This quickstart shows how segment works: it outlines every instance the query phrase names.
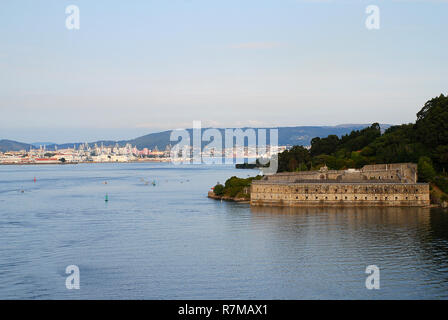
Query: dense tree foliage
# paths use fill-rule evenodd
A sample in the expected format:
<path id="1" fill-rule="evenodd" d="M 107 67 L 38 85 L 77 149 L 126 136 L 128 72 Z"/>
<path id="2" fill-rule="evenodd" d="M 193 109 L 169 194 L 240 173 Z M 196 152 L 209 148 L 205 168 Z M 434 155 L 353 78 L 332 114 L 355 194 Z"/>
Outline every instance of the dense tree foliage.
<path id="1" fill-rule="evenodd" d="M 279 154 L 279 172 L 286 171 L 299 171 L 315 169 L 325 165 L 332 169 L 341 169 L 351 167 L 360 167 L 370 162 L 369 156 L 374 155 L 374 150 L 367 147 L 381 135 L 379 123 L 375 123 L 370 126 L 361 130 L 356 130 L 340 138 L 335 135 L 331 135 L 326 138 L 313 138 L 311 141 L 311 148 L 309 150 L 301 146 L 295 146 L 291 149 Z M 365 154 L 360 154 L 363 150 Z"/>
<path id="2" fill-rule="evenodd" d="M 223 185 L 218 183 L 213 189 L 214 194 L 220 196 L 224 194 L 224 187 Z"/>
<path id="3" fill-rule="evenodd" d="M 433 181 L 436 175 L 436 173 L 433 167 L 431 159 L 429 157 L 421 156 L 418 162 L 418 177 L 420 181 L 428 182 Z"/>
<path id="4" fill-rule="evenodd" d="M 424 107 L 417 113 L 417 120 L 415 126 L 416 137 L 429 148 L 434 149 L 440 146 L 448 146 L 448 96 L 441 95 L 432 99 L 425 103 Z"/>
<path id="5" fill-rule="evenodd" d="M 311 156 L 308 150 L 302 146 L 294 146 L 294 147 L 279 154 L 279 164 L 278 171 L 284 171 L 310 170 L 309 164 L 311 160 Z"/>
<path id="6" fill-rule="evenodd" d="M 338 153 L 345 156 L 350 154 L 354 151 L 359 151 L 368 145 L 381 135 L 380 126 L 377 122 L 368 127 L 361 130 L 353 130 L 350 134 L 344 135 L 340 138 L 335 135 L 330 135 L 326 138 L 313 138 L 311 141 L 311 145 L 310 154 L 313 156 L 318 156 L 324 154 L 330 155 L 328 154 Z"/>

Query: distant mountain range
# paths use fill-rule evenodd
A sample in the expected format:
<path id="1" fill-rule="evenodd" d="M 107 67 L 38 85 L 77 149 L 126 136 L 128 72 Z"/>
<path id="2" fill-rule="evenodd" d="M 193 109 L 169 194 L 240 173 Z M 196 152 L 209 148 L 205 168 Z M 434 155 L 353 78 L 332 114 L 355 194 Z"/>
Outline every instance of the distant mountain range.
<path id="1" fill-rule="evenodd" d="M 339 136 L 347 134 L 354 130 L 361 130 L 371 124 L 345 124 L 334 126 L 307 126 L 285 127 L 278 127 L 278 140 L 279 145 L 310 145 L 312 137 L 326 137 L 332 134 Z M 159 150 L 164 150 L 168 144 L 174 145 L 178 142 L 170 140 L 171 131 L 162 131 L 164 132 L 153 133 L 130 140 L 122 140 L 118 141 L 106 140 L 91 142 L 88 144 L 92 146 L 95 144 L 107 146 L 111 146 L 117 144 L 122 146 L 128 143 L 140 149 L 146 148 L 153 149 L 157 146 Z M 83 142 L 58 144 L 44 143 L 34 143 L 30 144 L 9 140 L 0 140 L 0 152 L 11 151 L 17 151 L 25 149 L 36 148 L 42 145 L 46 145 L 46 150 L 54 150 L 56 146 L 59 149 L 70 148 L 74 146 L 79 147 Z M 391 126 L 387 124 L 381 124 L 382 131 Z M 225 129 L 219 128 L 223 138 Z M 192 129 L 187 129 L 191 136 Z M 244 130 L 248 128 L 240 128 Z M 207 144 L 207 141 L 202 144 Z"/>
<path id="2" fill-rule="evenodd" d="M 29 150 L 30 147 L 32 147 L 32 145 L 25 143 L 17 142 L 17 141 L 2 139 L 4 140 L 0 140 L 0 152 L 13 151 L 18 151 L 26 149 Z"/>

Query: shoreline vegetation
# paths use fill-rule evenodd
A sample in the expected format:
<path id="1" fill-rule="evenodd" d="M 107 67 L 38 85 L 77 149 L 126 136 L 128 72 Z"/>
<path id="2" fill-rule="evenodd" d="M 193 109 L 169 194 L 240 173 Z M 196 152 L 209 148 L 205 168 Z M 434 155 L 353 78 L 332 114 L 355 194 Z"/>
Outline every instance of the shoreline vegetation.
<path id="1" fill-rule="evenodd" d="M 208 194 L 208 197 L 213 199 L 240 202 L 250 202 L 250 186 L 253 180 L 259 180 L 263 177 L 260 174 L 255 177 L 243 178 L 239 178 L 235 176 L 232 177 L 227 180 L 224 185 L 217 183 Z"/>
<path id="2" fill-rule="evenodd" d="M 416 122 L 392 126 L 382 133 L 379 123 L 374 123 L 369 127 L 359 130 L 354 130 L 349 134 L 339 137 L 335 135 L 330 135 L 325 138 L 312 138 L 310 149 L 302 146 L 294 146 L 278 155 L 278 172 L 288 172 L 318 170 L 325 165 L 331 170 L 345 170 L 351 168 L 360 168 L 366 164 L 401 163 L 407 162 L 416 163 L 418 168 L 418 182 L 429 183 L 430 189 L 431 205 L 448 208 L 448 96 L 442 95 L 427 101 L 423 107 L 417 114 Z M 244 164 L 237 167 L 241 169 L 256 168 L 256 164 Z M 240 182 L 237 177 L 232 177 L 231 184 L 246 183 L 247 178 Z M 245 185 L 246 190 L 250 191 L 250 181 Z M 250 193 L 243 196 L 250 199 Z"/>

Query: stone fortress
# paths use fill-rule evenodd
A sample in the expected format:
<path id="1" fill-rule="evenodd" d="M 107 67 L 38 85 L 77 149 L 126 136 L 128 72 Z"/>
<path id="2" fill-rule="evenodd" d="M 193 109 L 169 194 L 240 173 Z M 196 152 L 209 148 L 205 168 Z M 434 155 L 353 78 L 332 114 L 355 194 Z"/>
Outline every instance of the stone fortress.
<path id="1" fill-rule="evenodd" d="M 317 171 L 310 171 L 279 173 L 264 177 L 260 180 L 254 180 L 251 186 L 250 195 L 250 203 L 254 206 L 377 206 L 426 206 L 430 204 L 429 184 L 425 183 L 417 183 L 417 165 L 412 163 L 396 163 L 394 164 L 386 164 L 366 165 L 360 169 L 336 170 L 330 170 L 325 166 Z"/>

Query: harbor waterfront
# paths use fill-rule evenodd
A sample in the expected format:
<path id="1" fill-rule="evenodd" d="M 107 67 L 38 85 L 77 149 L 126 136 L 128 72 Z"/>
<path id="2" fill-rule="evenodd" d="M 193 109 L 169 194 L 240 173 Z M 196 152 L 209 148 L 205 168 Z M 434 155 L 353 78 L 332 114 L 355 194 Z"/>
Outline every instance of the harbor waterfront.
<path id="1" fill-rule="evenodd" d="M 166 163 L 96 163 L 71 166 L 50 165 L 42 166 L 0 165 L 0 299 L 448 299 L 448 213 L 440 208 L 360 207 L 252 207 L 246 203 L 218 201 L 206 197 L 206 189 L 232 176 L 245 177 L 257 175 L 258 170 L 237 170 L 233 166 L 177 165 Z M 377 265 L 382 273 L 380 290 L 366 290 L 366 267 L 370 265 Z M 68 265 L 78 265 L 80 272 L 80 290 L 66 290 L 66 269 Z"/>
<path id="2" fill-rule="evenodd" d="M 0 165 L 5 164 L 67 164 L 90 163 L 119 162 L 151 161 L 162 162 L 170 161 L 170 149 L 168 146 L 164 151 L 160 151 L 156 148 L 150 151 L 147 147 L 140 150 L 128 143 L 123 146 L 119 146 L 118 143 L 112 146 L 107 146 L 94 144 L 93 147 L 87 143 L 79 145 L 78 149 L 74 144 L 72 148 L 59 149 L 55 145 L 51 150 L 47 150 L 45 145 L 33 149 L 31 146 L 29 150 L 12 151 L 0 152 Z"/>
<path id="3" fill-rule="evenodd" d="M 71 164 L 86 163 L 135 162 L 192 162 L 195 150 L 191 145 L 186 147 L 187 156 L 175 157 L 171 154 L 172 145 L 167 145 L 163 151 L 160 151 L 157 146 L 153 149 L 144 148 L 140 149 L 128 143 L 122 147 L 117 143 L 114 145 L 102 145 L 84 143 L 78 146 L 74 145 L 72 148 L 60 149 L 55 146 L 48 150 L 43 146 L 37 148 L 26 150 L 1 152 L 0 147 L 0 165 L 23 164 L 21 165 L 50 164 Z M 216 156 L 220 155 L 224 159 L 239 159 L 243 158 L 250 159 L 257 159 L 259 150 L 256 146 L 235 146 L 223 149 L 219 152 L 213 148 L 205 146 L 201 152 L 201 156 L 204 160 L 211 155 Z M 276 146 L 276 153 L 286 150 L 286 146 Z"/>

